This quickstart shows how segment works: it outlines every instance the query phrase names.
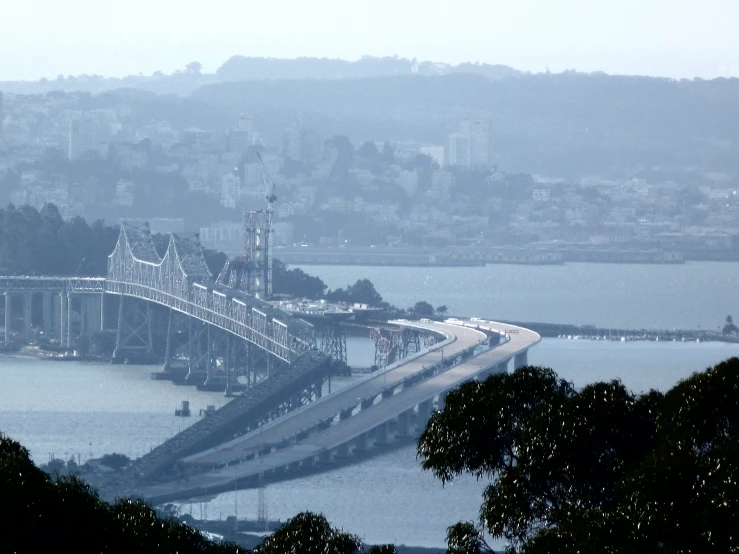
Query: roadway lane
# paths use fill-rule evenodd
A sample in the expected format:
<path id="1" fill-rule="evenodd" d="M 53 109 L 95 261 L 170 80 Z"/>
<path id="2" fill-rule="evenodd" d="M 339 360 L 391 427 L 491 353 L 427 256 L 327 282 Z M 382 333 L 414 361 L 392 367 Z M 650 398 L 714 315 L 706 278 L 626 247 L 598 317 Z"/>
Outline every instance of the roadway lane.
<path id="1" fill-rule="evenodd" d="M 434 377 L 405 389 L 398 394 L 360 412 L 324 430 L 310 434 L 306 439 L 266 455 L 234 465 L 191 477 L 187 481 L 173 482 L 142 489 L 139 494 L 157 501 L 167 501 L 227 490 L 234 481 L 308 460 L 346 444 L 373 429 L 397 417 L 402 413 L 425 401 L 452 389 L 482 372 L 495 371 L 498 365 L 509 360 L 539 342 L 540 338 L 538 334 L 525 328 L 485 321 L 476 321 L 466 323 L 499 332 L 509 331 L 509 341 L 464 362 Z M 466 335 L 467 326 L 453 325 L 456 336 Z"/>
<path id="2" fill-rule="evenodd" d="M 386 389 L 400 384 L 407 378 L 440 361 L 443 356 L 448 359 L 455 356 L 467 348 L 483 342 L 486 338 L 485 334 L 475 329 L 439 323 L 419 323 L 414 326 L 442 333 L 455 338 L 452 342 L 434 345 L 429 351 L 392 369 L 318 400 L 265 425 L 250 433 L 219 446 L 183 459 L 184 463 L 193 464 L 218 465 L 243 458 L 254 452 L 278 445 L 286 439 L 335 417 L 342 411 L 355 407 L 361 400 L 378 396 Z"/>

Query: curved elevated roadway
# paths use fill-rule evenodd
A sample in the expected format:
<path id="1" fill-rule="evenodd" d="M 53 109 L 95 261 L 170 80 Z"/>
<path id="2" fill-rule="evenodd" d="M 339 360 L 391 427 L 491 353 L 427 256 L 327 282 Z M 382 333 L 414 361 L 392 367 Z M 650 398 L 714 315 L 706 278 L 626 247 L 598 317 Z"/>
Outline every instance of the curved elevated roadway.
<path id="1" fill-rule="evenodd" d="M 422 428 L 431 412 L 433 399 L 438 398 L 441 406 L 445 394 L 463 382 L 495 372 L 507 372 L 508 362 L 513 359 L 515 368 L 527 364 L 527 350 L 541 339 L 537 333 L 524 328 L 482 320 L 467 321 L 449 320 L 445 323 L 419 323 L 415 325 L 447 334 L 451 338 L 435 348 L 379 376 L 368 379 L 289 414 L 265 427 L 223 445 L 183 459 L 184 463 L 219 467 L 182 480 L 145 487 L 127 492 L 157 503 L 233 490 L 235 486 L 253 486 L 260 474 L 273 474 L 329 462 L 336 456 L 346 456 L 392 440 L 389 423 L 394 422 L 395 436 L 415 435 L 415 427 Z M 505 339 L 501 344 L 453 364 L 476 347 L 488 342 L 487 335 L 477 329 L 485 330 L 494 337 L 503 335 Z M 442 356 L 451 367 L 432 374 L 427 372 L 431 366 L 439 367 Z"/>

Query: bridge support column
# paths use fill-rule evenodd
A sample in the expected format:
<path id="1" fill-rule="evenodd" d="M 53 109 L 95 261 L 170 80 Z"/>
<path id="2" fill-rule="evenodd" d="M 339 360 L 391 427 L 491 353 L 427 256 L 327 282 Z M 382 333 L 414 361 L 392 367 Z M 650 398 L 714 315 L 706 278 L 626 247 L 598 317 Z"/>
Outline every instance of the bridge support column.
<path id="1" fill-rule="evenodd" d="M 501 341 L 501 335 L 497 333 L 494 332 L 489 336 L 488 343 L 489 346 L 492 347 L 499 345 Z"/>
<path id="2" fill-rule="evenodd" d="M 102 295 L 93 294 L 84 296 L 82 301 L 83 301 L 82 309 L 85 315 L 84 317 L 85 325 L 84 331 L 80 334 L 91 335 L 101 330 L 102 330 L 101 306 L 102 300 Z"/>
<path id="3" fill-rule="evenodd" d="M 4 342 L 7 343 L 10 341 L 11 335 L 11 324 L 12 320 L 11 316 L 12 310 L 12 292 L 5 292 L 4 295 L 5 300 L 4 321 Z"/>
<path id="4" fill-rule="evenodd" d="M 71 293 L 67 293 L 66 312 L 67 319 L 66 326 L 66 345 L 69 349 L 73 346 L 72 333 L 73 297 Z"/>
<path id="5" fill-rule="evenodd" d="M 384 422 L 375 428 L 375 444 L 382 445 L 388 444 L 390 441 L 389 426 L 388 422 Z"/>
<path id="6" fill-rule="evenodd" d="M 369 450 L 370 444 L 370 437 L 368 432 L 358 436 L 355 440 L 355 450 L 361 452 L 365 452 Z"/>
<path id="7" fill-rule="evenodd" d="M 495 371 L 497 373 L 507 373 L 508 371 L 509 360 L 505 360 L 507 361 L 501 362 L 496 366 Z"/>
<path id="8" fill-rule="evenodd" d="M 514 360 L 514 370 L 524 366 L 528 365 L 527 354 L 529 350 L 525 350 L 515 355 Z"/>
<path id="9" fill-rule="evenodd" d="M 53 336 L 59 340 L 61 345 L 61 295 L 55 293 L 51 295 L 52 307 L 51 313 L 52 315 L 52 324 L 51 331 Z"/>
<path id="10" fill-rule="evenodd" d="M 432 409 L 432 400 L 426 400 L 428 401 L 421 402 L 418 406 L 417 424 L 418 428 L 423 429 L 426 425 L 430 417 Z"/>
<path id="11" fill-rule="evenodd" d="M 153 354 L 152 319 L 151 304 L 147 301 L 143 305 L 141 301 L 121 295 L 120 299 L 118 325 L 116 340 L 116 347 L 113 354 L 112 363 L 139 362 L 151 362 Z"/>
<path id="12" fill-rule="evenodd" d="M 25 292 L 23 299 L 23 324 L 24 338 L 27 342 L 31 340 L 32 336 L 32 315 L 33 297 L 33 293 L 29 292 Z"/>
<path id="13" fill-rule="evenodd" d="M 336 457 L 341 458 L 348 458 L 351 454 L 352 451 L 351 444 L 347 442 L 340 445 L 336 448 Z"/>
<path id="14" fill-rule="evenodd" d="M 69 347 L 67 340 L 68 338 L 67 328 L 69 320 L 68 315 L 69 308 L 68 301 L 68 297 L 66 293 L 62 293 L 59 295 L 60 303 L 59 319 L 60 323 L 59 327 L 60 329 L 60 342 L 61 346 L 66 348 Z"/>
<path id="15" fill-rule="evenodd" d="M 48 338 L 53 332 L 53 327 L 52 323 L 53 319 L 53 311 L 52 294 L 49 292 L 42 292 L 42 327 L 44 335 Z"/>
<path id="16" fill-rule="evenodd" d="M 402 437 L 406 437 L 410 435 L 411 431 L 411 424 L 410 419 L 412 410 L 407 410 L 398 415 L 396 426 L 396 436 Z"/>

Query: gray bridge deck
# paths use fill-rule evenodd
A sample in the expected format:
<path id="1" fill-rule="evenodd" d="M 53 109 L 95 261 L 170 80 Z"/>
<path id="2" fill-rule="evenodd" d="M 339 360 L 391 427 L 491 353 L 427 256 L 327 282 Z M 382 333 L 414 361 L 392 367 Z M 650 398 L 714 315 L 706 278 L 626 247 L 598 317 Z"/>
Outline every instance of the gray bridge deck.
<path id="1" fill-rule="evenodd" d="M 232 464 L 178 481 L 131 490 L 126 493 L 146 498 L 153 502 L 173 501 L 231 490 L 237 484 L 254 484 L 255 478 L 261 474 L 278 472 L 330 459 L 334 455 L 349 455 L 352 449 L 362 450 L 369 448 L 369 432 L 376 429 L 374 442 L 387 442 L 387 423 L 396 419 L 401 425 L 400 434 L 409 433 L 408 418 L 415 407 L 428 409 L 432 400 L 467 380 L 496 371 L 506 371 L 509 359 L 518 358 L 516 365 L 526 364 L 526 351 L 540 340 L 539 335 L 529 330 L 492 322 L 475 321 L 465 325 L 427 324 L 429 328 L 456 335 L 457 339 L 443 348 L 447 359 L 457 356 L 470 347 L 482 342 L 482 333 L 468 326 L 478 326 L 491 332 L 506 333 L 508 340 L 502 344 L 468 359 L 427 379 L 403 388 L 399 392 L 394 389 L 408 377 L 441 360 L 441 349 L 437 349 L 398 367 L 387 387 L 380 387 L 380 380 L 376 379 L 376 385 L 362 385 L 339 392 L 332 398 L 307 406 L 303 410 L 286 415 L 267 429 L 259 430 L 227 444 L 187 458 L 186 462 L 203 464 L 232 462 Z M 394 392 L 376 403 L 371 395 L 382 395 L 384 389 Z M 354 415 L 336 418 L 337 412 L 351 409 Z M 418 423 L 423 425 L 428 414 L 419 414 Z"/>

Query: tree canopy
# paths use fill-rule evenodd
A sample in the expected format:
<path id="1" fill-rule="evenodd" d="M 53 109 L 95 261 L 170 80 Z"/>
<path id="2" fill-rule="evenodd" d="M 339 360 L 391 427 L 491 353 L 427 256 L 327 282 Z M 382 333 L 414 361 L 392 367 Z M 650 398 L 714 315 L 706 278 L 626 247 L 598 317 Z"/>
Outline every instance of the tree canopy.
<path id="1" fill-rule="evenodd" d="M 446 483 L 463 472 L 492 480 L 484 492 L 479 524 L 495 538 L 507 540 L 513 552 L 539 553 L 570 552 L 733 552 L 739 548 L 739 390 L 739 359 L 733 358 L 680 382 L 665 394 L 655 391 L 635 396 L 618 381 L 593 383 L 578 391 L 548 368 L 523 367 L 510 374 L 493 374 L 483 382 L 467 382 L 447 396 L 444 409 L 432 416 L 417 446 L 425 467 Z M 478 545 L 473 539 L 465 543 L 462 526 L 455 535 L 458 544 Z"/>
<path id="2" fill-rule="evenodd" d="M 347 285 L 346 289 L 340 288 L 327 292 L 325 296 L 327 300 L 334 302 L 356 303 L 365 304 L 374 307 L 382 306 L 384 303 L 382 296 L 378 293 L 370 280 L 366 279 L 359 279 L 352 285 Z"/>
<path id="3" fill-rule="evenodd" d="M 0 520 L 3 524 L 0 540 L 2 552 L 91 553 L 105 552 L 114 554 L 175 552 L 187 554 L 247 553 L 245 549 L 231 543 L 215 543 L 204 537 L 199 531 L 173 519 L 159 517 L 155 510 L 143 502 L 122 498 L 111 504 L 102 501 L 96 492 L 75 475 L 52 477 L 35 466 L 27 450 L 18 443 L 0 434 L 0 488 L 3 498 L 0 508 Z M 255 554 L 357 554 L 364 549 L 359 538 L 332 527 L 323 515 L 304 512 L 292 518 L 254 549 Z M 366 554 L 396 554 L 395 546 L 382 545 L 370 548 Z"/>

